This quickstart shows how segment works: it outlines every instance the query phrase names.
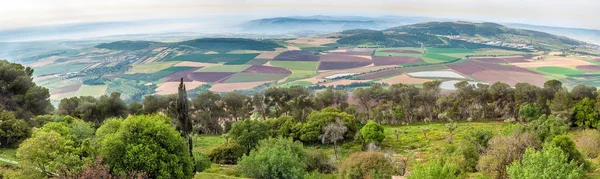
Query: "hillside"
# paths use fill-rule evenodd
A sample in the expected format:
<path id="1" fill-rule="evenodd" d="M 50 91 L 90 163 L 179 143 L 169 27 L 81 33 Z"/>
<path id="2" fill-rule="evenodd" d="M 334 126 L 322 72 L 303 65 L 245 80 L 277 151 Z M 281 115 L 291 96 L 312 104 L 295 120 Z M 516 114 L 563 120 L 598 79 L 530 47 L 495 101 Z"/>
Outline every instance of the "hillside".
<path id="1" fill-rule="evenodd" d="M 281 46 L 275 43 L 267 41 L 239 38 L 201 38 L 197 39 L 179 42 L 170 43 L 166 43 L 147 41 L 119 41 L 108 43 L 103 43 L 94 47 L 103 49 L 114 50 L 121 50 L 130 51 L 141 50 L 151 48 L 161 47 L 161 46 L 184 49 L 188 49 L 191 48 L 195 50 L 204 51 L 227 52 L 233 50 L 273 50 Z"/>
<path id="2" fill-rule="evenodd" d="M 319 31 L 336 32 L 349 29 L 384 29 L 393 26 L 390 23 L 381 21 L 377 19 L 362 20 L 351 18 L 333 18 L 325 16 L 319 16 L 317 17 L 284 17 L 260 19 L 250 21 L 240 25 L 243 31 L 248 32 L 283 32 L 306 31 Z"/>

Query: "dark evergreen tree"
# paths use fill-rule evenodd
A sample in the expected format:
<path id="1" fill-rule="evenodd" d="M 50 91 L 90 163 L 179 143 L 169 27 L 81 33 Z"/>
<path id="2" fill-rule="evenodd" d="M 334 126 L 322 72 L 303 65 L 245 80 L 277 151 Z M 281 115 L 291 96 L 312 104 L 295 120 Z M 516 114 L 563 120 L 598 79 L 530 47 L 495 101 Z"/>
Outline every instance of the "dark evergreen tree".
<path id="1" fill-rule="evenodd" d="M 178 123 L 178 128 L 182 136 L 186 138 L 188 142 L 189 153 L 191 158 L 194 159 L 193 152 L 192 154 L 193 147 L 193 143 L 190 135 L 192 131 L 192 123 L 190 119 L 189 112 L 189 106 L 186 89 L 184 84 L 183 82 L 183 78 L 181 78 L 181 80 L 180 84 L 178 88 L 178 97 L 176 101 L 176 115 Z"/>

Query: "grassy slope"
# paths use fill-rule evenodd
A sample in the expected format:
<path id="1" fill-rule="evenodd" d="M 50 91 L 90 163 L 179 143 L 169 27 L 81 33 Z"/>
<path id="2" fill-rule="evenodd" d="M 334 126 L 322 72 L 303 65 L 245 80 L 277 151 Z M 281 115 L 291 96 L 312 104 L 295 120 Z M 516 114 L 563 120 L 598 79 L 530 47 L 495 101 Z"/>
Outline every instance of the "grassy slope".
<path id="1" fill-rule="evenodd" d="M 269 81 L 279 80 L 284 78 L 288 76 L 288 74 L 278 74 L 258 73 L 237 73 L 225 81 L 225 83 L 231 83 L 248 82 Z"/>
<path id="2" fill-rule="evenodd" d="M 176 64 L 176 63 L 180 63 L 177 61 L 173 61 L 171 62 L 158 62 L 147 64 L 139 64 L 133 65 L 133 67 L 129 73 L 131 74 L 136 73 L 154 73 L 168 68 Z"/>
<path id="3" fill-rule="evenodd" d="M 78 91 L 76 92 L 75 96 L 91 96 L 98 97 L 105 94 L 108 85 L 82 85 Z"/>
<path id="4" fill-rule="evenodd" d="M 251 66 L 249 65 L 213 65 L 215 66 L 210 66 L 202 68 L 196 71 L 197 72 L 241 72 Z"/>

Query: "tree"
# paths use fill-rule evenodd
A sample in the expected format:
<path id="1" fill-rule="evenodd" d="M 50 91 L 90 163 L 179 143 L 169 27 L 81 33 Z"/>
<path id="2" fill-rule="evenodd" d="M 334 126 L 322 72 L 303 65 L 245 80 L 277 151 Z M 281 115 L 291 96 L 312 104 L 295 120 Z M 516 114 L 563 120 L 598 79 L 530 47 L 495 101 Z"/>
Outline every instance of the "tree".
<path id="1" fill-rule="evenodd" d="M 369 121 L 367 124 L 360 129 L 360 134 L 362 139 L 366 142 L 372 142 L 381 143 L 385 138 L 384 132 L 384 128 L 380 125 L 376 123 L 373 121 Z"/>
<path id="2" fill-rule="evenodd" d="M 140 103 L 134 100 L 130 102 L 128 106 L 128 113 L 131 115 L 140 115 L 144 113 L 143 109 L 143 105 Z"/>
<path id="3" fill-rule="evenodd" d="M 0 146 L 5 147 L 13 147 L 22 141 L 31 136 L 32 130 L 24 120 L 15 119 L 15 116 L 10 112 L 4 111 L 0 111 Z"/>
<path id="4" fill-rule="evenodd" d="M 25 67 L 20 64 L 8 62 L 7 60 L 0 60 L 0 110 L 13 111 L 18 118 L 27 120 L 37 115 L 47 114 L 55 109 L 50 102 L 49 98 L 50 96 L 48 89 L 36 85 L 32 80 L 34 70 L 29 67 Z"/>
<path id="5" fill-rule="evenodd" d="M 238 159 L 244 155 L 247 151 L 247 148 L 237 143 L 233 142 L 229 142 L 225 144 L 224 144 L 212 149 L 208 152 L 208 156 L 212 162 L 219 164 L 229 164 L 233 165 L 238 163 Z"/>
<path id="6" fill-rule="evenodd" d="M 192 139 L 190 135 L 192 132 L 192 122 L 189 115 L 189 102 L 187 96 L 186 88 L 183 82 L 183 78 L 182 77 L 178 89 L 178 97 L 176 101 L 176 110 L 175 108 L 177 119 L 178 129 L 182 137 L 184 137 L 187 141 L 188 151 L 191 159 L 193 160 L 194 156 L 192 152 L 193 150 L 193 144 Z"/>
<path id="7" fill-rule="evenodd" d="M 524 119 L 524 121 L 529 122 L 539 118 L 540 116 L 544 114 L 543 110 L 540 106 L 535 103 L 529 103 L 531 104 L 526 104 L 522 106 L 519 110 L 519 114 L 521 119 Z"/>
<path id="8" fill-rule="evenodd" d="M 458 178 L 458 167 L 446 161 L 440 160 L 441 159 L 437 159 L 432 161 L 431 161 L 424 165 L 415 168 L 412 172 L 407 178 L 410 179 L 453 179 Z"/>
<path id="9" fill-rule="evenodd" d="M 477 167 L 478 171 L 482 172 L 487 176 L 494 178 L 507 178 L 506 168 L 512 163 L 521 159 L 526 149 L 529 148 L 539 149 L 540 147 L 539 141 L 535 135 L 530 133 L 515 133 L 509 136 L 496 136 L 490 140 L 490 145 L 488 149 L 484 155 L 480 157 Z"/>
<path id="10" fill-rule="evenodd" d="M 262 117 L 263 121 L 266 120 L 267 115 L 266 108 L 264 101 L 265 101 L 264 96 L 257 92 L 253 94 L 252 99 L 252 104 L 254 108 L 255 111 Z"/>
<path id="11" fill-rule="evenodd" d="M 133 116 L 126 119 L 119 123 L 110 122 L 111 125 L 120 125 L 119 127 L 113 126 L 102 130 L 98 129 L 97 135 L 101 132 L 108 132 L 108 128 L 117 131 L 111 134 L 102 134 L 104 137 L 97 139 L 101 142 L 100 153 L 104 158 L 104 162 L 109 165 L 112 171 L 117 172 L 147 172 L 150 177 L 157 178 L 192 178 L 193 174 L 193 165 L 186 146 L 186 142 L 181 136 L 171 125 L 171 119 L 164 115 L 156 114 L 158 115 L 151 115 Z"/>
<path id="12" fill-rule="evenodd" d="M 243 116 L 244 111 L 242 111 L 245 102 L 246 96 L 237 92 L 230 92 L 228 93 L 227 93 L 223 96 L 224 106 L 227 111 L 230 112 L 233 118 L 233 121 L 236 121 L 240 120 L 239 116 Z"/>
<path id="13" fill-rule="evenodd" d="M 211 92 L 205 92 L 197 96 L 192 99 L 192 104 L 194 108 L 193 112 L 195 117 L 195 122 L 199 124 L 202 129 L 202 132 L 206 134 L 217 134 L 222 133 L 223 129 L 219 123 L 219 119 L 223 113 L 223 103 L 219 94 Z"/>
<path id="14" fill-rule="evenodd" d="M 567 155 L 568 161 L 573 161 L 575 162 L 579 165 L 584 167 L 584 169 L 589 169 L 590 167 L 590 163 L 584 159 L 586 158 L 581 154 L 577 148 L 575 143 L 571 138 L 566 135 L 559 135 L 555 137 L 551 140 L 551 145 L 560 149 Z"/>
<path id="15" fill-rule="evenodd" d="M 527 127 L 528 130 L 533 133 L 537 134 L 538 138 L 542 141 L 548 141 L 552 140 L 555 136 L 561 135 L 567 133 L 569 129 L 569 126 L 567 125 L 565 120 L 560 118 L 553 115 L 548 116 L 544 115 L 543 115 L 538 118 L 538 119 L 531 122 Z"/>
<path id="16" fill-rule="evenodd" d="M 319 111 L 314 111 L 309 115 L 308 115 L 306 123 L 301 124 L 300 128 L 298 132 L 298 137 L 301 141 L 306 142 L 320 142 L 322 138 L 319 138 L 324 130 L 322 129 L 328 124 L 336 122 L 337 120 L 341 120 L 347 128 L 348 130 L 345 135 L 345 139 L 354 137 L 357 131 L 358 131 L 355 118 L 351 115 L 334 108 L 326 108 Z"/>
<path id="17" fill-rule="evenodd" d="M 353 153 L 341 163 L 339 171 L 340 178 L 355 179 L 366 178 L 370 176 L 375 173 L 378 173 L 383 178 L 390 178 L 394 173 L 393 167 L 391 161 L 387 159 L 383 153 L 373 152 L 356 152 Z"/>
<path id="18" fill-rule="evenodd" d="M 489 90 L 492 101 L 492 105 L 494 109 L 495 115 L 494 117 L 506 118 L 513 117 L 515 108 L 515 97 L 514 99 L 515 90 L 509 85 L 505 83 L 499 82 L 495 82 L 490 88 Z"/>
<path id="19" fill-rule="evenodd" d="M 288 138 L 270 138 L 272 139 L 261 140 L 256 149 L 251 151 L 250 154 L 242 157 L 239 163 L 240 168 L 240 172 L 249 177 L 254 178 L 275 179 L 302 178 L 306 173 L 308 158 L 308 154 L 301 143 Z"/>
<path id="20" fill-rule="evenodd" d="M 99 111 L 101 115 L 99 116 L 89 116 L 86 118 L 81 117 L 83 118 L 81 119 L 91 121 L 98 125 L 100 125 L 106 118 L 117 117 L 127 117 L 127 104 L 120 98 L 121 94 L 116 92 L 112 92 L 109 96 L 104 95 L 99 98 L 98 101 L 96 105 L 97 110 Z"/>
<path id="21" fill-rule="evenodd" d="M 567 155 L 559 148 L 551 146 L 546 146 L 541 152 L 530 148 L 526 150 L 522 160 L 513 162 L 507 169 L 509 178 L 522 179 L 537 179 L 541 178 L 554 179 L 575 179 L 584 178 L 585 174 L 585 170 L 574 161 L 569 160 Z"/>
<path id="22" fill-rule="evenodd" d="M 269 137 L 269 126 L 259 121 L 247 119 L 246 120 L 240 121 L 234 123 L 232 129 L 228 132 L 229 136 L 239 144 L 245 147 L 249 150 L 253 149 L 260 140 L 264 139 Z"/>
<path id="23" fill-rule="evenodd" d="M 338 155 L 337 142 L 343 140 L 346 132 L 348 131 L 348 129 L 344 124 L 343 122 L 339 120 L 334 123 L 328 124 L 324 129 L 323 135 L 321 136 L 323 145 L 324 144 L 329 143 L 333 143 L 334 145 L 335 158 L 339 160 Z"/>
<path id="24" fill-rule="evenodd" d="M 596 97 L 597 92 L 597 88 L 593 86 L 587 86 L 583 84 L 578 84 L 580 85 L 576 85 L 572 90 L 571 93 L 574 101 L 578 102 L 586 98 L 593 99 Z"/>
<path id="25" fill-rule="evenodd" d="M 573 99 L 571 95 L 566 88 L 561 88 L 563 89 L 558 90 L 553 96 L 547 103 L 551 113 L 559 117 L 564 118 L 570 118 L 571 112 L 573 105 Z"/>
<path id="26" fill-rule="evenodd" d="M 584 98 L 583 100 L 576 104 L 575 105 L 573 109 L 573 118 L 574 122 L 577 126 L 584 127 L 593 128 L 598 127 L 598 123 L 599 117 L 598 111 L 594 108 L 596 101 L 588 98 Z"/>
<path id="27" fill-rule="evenodd" d="M 77 150 L 73 146 L 73 142 L 65 137 L 53 131 L 48 132 L 42 131 L 37 131 L 33 137 L 25 140 L 17 150 L 17 156 L 20 160 L 19 163 L 26 172 L 35 175 L 35 174 L 47 176 L 53 176 L 58 175 L 67 177 L 77 173 L 83 166 L 83 162 L 77 154 Z"/>

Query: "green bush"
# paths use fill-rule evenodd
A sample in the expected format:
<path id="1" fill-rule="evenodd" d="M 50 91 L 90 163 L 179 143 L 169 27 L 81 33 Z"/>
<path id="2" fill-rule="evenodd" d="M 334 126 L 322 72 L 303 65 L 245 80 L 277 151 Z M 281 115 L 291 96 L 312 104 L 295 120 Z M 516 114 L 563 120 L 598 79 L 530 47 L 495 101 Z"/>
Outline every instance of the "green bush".
<path id="1" fill-rule="evenodd" d="M 256 149 L 251 151 L 250 154 L 242 157 L 239 163 L 239 171 L 245 176 L 253 178 L 270 179 L 275 179 L 302 178 L 306 173 L 308 155 L 300 142 L 295 142 L 289 138 L 269 138 L 271 139 L 261 140 Z"/>
<path id="2" fill-rule="evenodd" d="M 552 140 L 555 136 L 567 133 L 569 129 L 569 127 L 565 122 L 565 120 L 559 118 L 553 115 L 548 116 L 544 115 L 543 115 L 538 118 L 538 119 L 533 121 L 527 126 L 527 130 L 537 134 L 538 138 L 542 141 L 547 141 Z"/>
<path id="3" fill-rule="evenodd" d="M 208 153 L 208 156 L 213 163 L 222 164 L 237 164 L 238 159 L 244 155 L 246 153 L 247 149 L 244 147 L 234 142 L 229 142 L 231 143 L 224 144 L 215 148 L 211 149 Z"/>
<path id="4" fill-rule="evenodd" d="M 590 167 L 590 163 L 586 161 L 584 157 L 579 151 L 576 147 L 575 142 L 570 138 L 566 135 L 561 135 L 554 137 L 552 140 L 551 145 L 560 149 L 568 156 L 568 161 L 573 161 L 577 162 L 578 165 L 583 165 L 585 169 L 589 169 Z"/>
<path id="5" fill-rule="evenodd" d="M 534 103 L 530 103 L 532 104 L 527 104 L 523 106 L 519 109 L 519 116 L 527 122 L 529 122 L 537 119 L 542 115 L 544 114 L 543 109 L 538 105 Z"/>
<path id="6" fill-rule="evenodd" d="M 600 133 L 596 130 L 587 129 L 579 132 L 578 133 L 575 139 L 576 147 L 580 150 L 582 154 L 589 158 L 596 158 L 600 152 Z"/>
<path id="7" fill-rule="evenodd" d="M 320 173 L 324 173 L 326 174 L 334 172 L 336 170 L 336 166 L 335 165 L 331 160 L 330 156 L 329 156 L 324 152 L 320 150 L 314 150 L 308 153 L 308 162 L 307 171 L 317 171 Z"/>
<path id="8" fill-rule="evenodd" d="M 11 119 L 7 120 L 0 120 L 0 147 L 14 147 L 27 138 L 31 136 L 32 132 L 31 128 L 24 120 L 14 119 Z"/>
<path id="9" fill-rule="evenodd" d="M 361 137 L 364 141 L 365 142 L 373 142 L 380 143 L 385 139 L 384 128 L 380 125 L 376 123 L 373 121 L 369 121 L 367 124 L 360 129 L 360 133 Z"/>
<path id="10" fill-rule="evenodd" d="M 434 160 L 424 165 L 415 168 L 407 178 L 410 179 L 451 179 L 458 178 L 458 175 L 459 171 L 457 166 L 451 163 L 438 159 L 439 160 Z"/>
<path id="11" fill-rule="evenodd" d="M 194 157 L 195 161 L 195 167 L 197 172 L 201 172 L 209 168 L 211 168 L 210 167 L 212 163 L 210 159 L 207 155 L 200 152 L 193 152 Z"/>
<path id="12" fill-rule="evenodd" d="M 576 104 L 573 108 L 573 118 L 574 122 L 577 126 L 590 128 L 594 128 L 598 127 L 598 121 L 600 117 L 600 116 L 595 108 L 594 109 L 596 101 L 592 99 L 586 98 L 583 99 L 583 100 Z"/>
<path id="13" fill-rule="evenodd" d="M 231 129 L 228 133 L 231 139 L 232 139 L 249 150 L 253 149 L 257 143 L 261 140 L 269 137 L 269 126 L 262 122 L 254 120 L 246 119 L 247 120 L 239 121 L 234 123 Z"/>
<path id="14" fill-rule="evenodd" d="M 507 169 L 509 178 L 520 179 L 538 179 L 542 178 L 551 179 L 579 179 L 585 177 L 585 171 L 582 166 L 578 165 L 576 161 L 572 161 L 568 159 L 568 155 L 561 150 L 560 148 L 552 146 L 547 146 L 541 151 L 535 151 L 535 149 L 527 149 L 523 157 L 522 161 L 515 161 Z"/>
<path id="15" fill-rule="evenodd" d="M 464 139 L 467 141 L 472 143 L 477 146 L 478 150 L 482 151 L 488 148 L 490 139 L 494 136 L 493 131 L 488 129 L 474 128 L 476 129 L 472 129 L 468 130 L 467 131 Z"/>
<path id="16" fill-rule="evenodd" d="M 476 167 L 479 159 L 480 154 L 478 149 L 478 145 L 476 143 L 470 142 L 463 140 L 461 140 L 458 144 L 454 153 L 463 159 L 458 161 L 457 162 L 458 166 L 462 173 L 471 172 L 472 172 L 476 171 Z"/>
<path id="17" fill-rule="evenodd" d="M 319 136 L 323 133 L 323 128 L 329 124 L 336 122 L 336 120 L 341 120 L 348 129 L 345 135 L 345 138 L 353 138 L 358 130 L 354 116 L 334 108 L 329 107 L 323 109 L 320 111 L 314 111 L 308 115 L 306 123 L 303 123 L 300 129 L 296 128 L 298 138 L 304 142 L 319 142 L 322 140 Z"/>
<path id="18" fill-rule="evenodd" d="M 353 179 L 360 179 L 369 177 L 375 172 L 379 174 L 384 178 L 390 178 L 394 174 L 394 170 L 391 161 L 386 158 L 383 153 L 373 152 L 357 152 L 351 154 L 348 158 L 344 160 L 340 166 L 339 172 L 340 178 Z"/>
<path id="19" fill-rule="evenodd" d="M 490 140 L 488 149 L 484 155 L 480 156 L 477 167 L 477 170 L 492 178 L 507 178 L 506 168 L 513 162 L 521 159 L 523 154 L 527 148 L 540 148 L 540 143 L 535 134 L 527 133 L 515 133 L 509 136 L 496 136 Z"/>

